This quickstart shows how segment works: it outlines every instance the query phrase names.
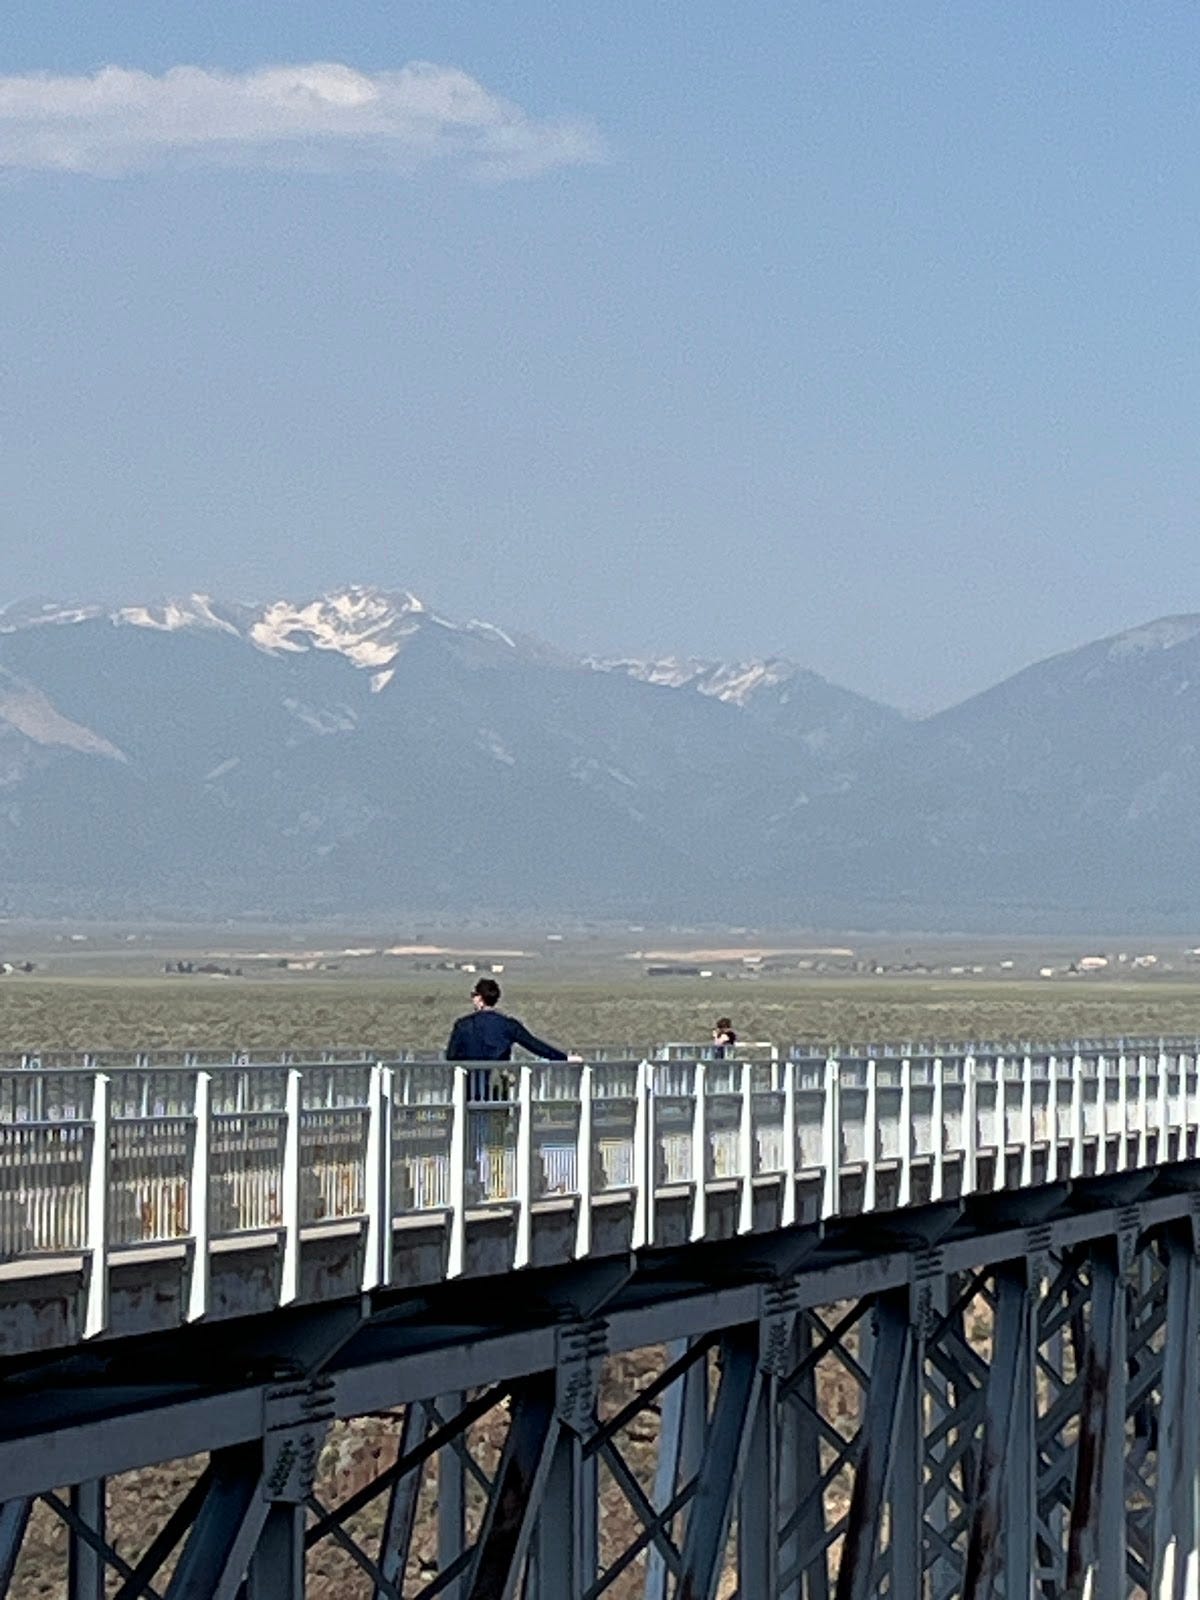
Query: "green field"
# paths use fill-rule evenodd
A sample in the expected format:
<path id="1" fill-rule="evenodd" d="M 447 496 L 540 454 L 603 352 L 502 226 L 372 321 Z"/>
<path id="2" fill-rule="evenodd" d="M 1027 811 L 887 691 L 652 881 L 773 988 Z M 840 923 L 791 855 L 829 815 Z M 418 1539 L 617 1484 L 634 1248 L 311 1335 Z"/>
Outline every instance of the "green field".
<path id="1" fill-rule="evenodd" d="M 512 984 L 504 1000 L 539 1035 L 586 1054 L 588 1045 L 704 1039 L 717 1013 L 731 1014 L 742 1039 L 806 1040 L 843 1044 L 872 1040 L 1006 1040 L 1200 1034 L 1200 984 L 1178 980 L 1040 983 L 851 978 L 837 981 L 763 981 L 720 984 L 682 980 Z M 84 980 L 21 978 L 0 982 L 0 1050 L 147 1048 L 264 1049 L 359 1046 L 380 1050 L 442 1045 L 455 1016 L 465 1010 L 469 979 L 439 976 L 426 980 L 257 981 L 188 979 Z"/>

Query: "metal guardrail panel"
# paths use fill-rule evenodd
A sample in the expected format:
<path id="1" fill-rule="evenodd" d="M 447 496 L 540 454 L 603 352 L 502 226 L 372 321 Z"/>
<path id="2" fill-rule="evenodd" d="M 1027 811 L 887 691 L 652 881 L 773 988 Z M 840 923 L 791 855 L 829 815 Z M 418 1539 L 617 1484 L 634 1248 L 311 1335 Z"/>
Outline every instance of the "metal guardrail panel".
<path id="1" fill-rule="evenodd" d="M 300 1229 L 330 1221 L 361 1221 L 373 1240 L 369 1282 L 386 1281 L 393 1218 L 428 1212 L 451 1217 L 451 1273 L 461 1269 L 464 1216 L 473 1205 L 508 1207 L 517 1217 L 517 1266 L 530 1260 L 529 1209 L 550 1197 L 576 1202 L 579 1254 L 590 1250 L 590 1208 L 595 1197 L 619 1192 L 633 1197 L 635 1244 L 653 1241 L 655 1194 L 669 1190 L 690 1194 L 692 1237 L 703 1238 L 709 1185 L 737 1185 L 739 1230 L 752 1226 L 754 1182 L 780 1181 L 794 1208 L 797 1182 L 819 1184 L 822 1215 L 837 1215 L 843 1206 L 843 1177 L 862 1177 L 846 1194 L 856 1208 L 908 1203 L 918 1166 L 929 1174 L 919 1192 L 937 1197 L 952 1165 L 956 1192 L 1035 1180 L 1046 1172 L 1107 1172 L 1200 1154 L 1200 1057 L 1193 1042 L 1174 1047 L 1074 1046 L 974 1053 L 964 1047 L 824 1056 L 785 1052 L 718 1061 L 676 1045 L 666 1058 L 575 1063 L 453 1064 L 415 1059 L 204 1063 L 125 1058 L 103 1073 L 77 1063 L 0 1069 L 0 1260 L 57 1251 L 83 1252 L 102 1264 L 108 1250 L 171 1240 L 198 1241 L 250 1232 L 276 1232 L 285 1256 L 287 1295 L 296 1293 Z M 103 1296 L 88 1311 L 91 1331 L 103 1326 Z"/>

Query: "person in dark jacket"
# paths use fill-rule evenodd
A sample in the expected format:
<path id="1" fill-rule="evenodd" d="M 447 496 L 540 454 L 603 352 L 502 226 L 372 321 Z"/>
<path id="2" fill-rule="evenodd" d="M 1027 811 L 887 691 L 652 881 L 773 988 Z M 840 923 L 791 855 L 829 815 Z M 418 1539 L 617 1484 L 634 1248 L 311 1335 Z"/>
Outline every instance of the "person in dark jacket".
<path id="1" fill-rule="evenodd" d="M 446 1049 L 446 1060 L 476 1062 L 488 1061 L 507 1062 L 511 1060 L 513 1046 L 517 1045 L 541 1059 L 561 1062 L 569 1060 L 567 1053 L 531 1034 L 520 1021 L 495 1009 L 501 997 L 500 985 L 492 978 L 484 977 L 476 983 L 472 992 L 473 1011 L 455 1021 Z M 490 1098 L 492 1073 L 485 1071 L 470 1074 L 469 1097 L 476 1100 Z"/>
<path id="2" fill-rule="evenodd" d="M 713 1044 L 712 1057 L 718 1060 L 733 1057 L 736 1053 L 737 1037 L 730 1018 L 722 1017 L 717 1019 L 712 1032 Z"/>

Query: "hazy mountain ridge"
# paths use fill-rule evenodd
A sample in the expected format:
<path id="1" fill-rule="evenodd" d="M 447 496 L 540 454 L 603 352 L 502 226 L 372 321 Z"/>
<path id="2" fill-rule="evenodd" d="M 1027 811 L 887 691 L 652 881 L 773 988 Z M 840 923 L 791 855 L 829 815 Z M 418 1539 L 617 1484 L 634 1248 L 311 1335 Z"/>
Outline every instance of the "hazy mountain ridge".
<path id="1" fill-rule="evenodd" d="M 9 911 L 54 907 L 322 913 L 340 909 L 485 910 L 939 926 L 1189 917 L 1200 854 L 1200 617 L 1171 617 L 1045 660 L 946 712 L 915 722 L 779 657 L 754 662 L 576 657 L 487 623 L 447 620 L 409 594 L 357 588 L 311 600 L 248 606 L 197 595 L 159 605 L 27 605 L 0 612 L 0 879 Z"/>

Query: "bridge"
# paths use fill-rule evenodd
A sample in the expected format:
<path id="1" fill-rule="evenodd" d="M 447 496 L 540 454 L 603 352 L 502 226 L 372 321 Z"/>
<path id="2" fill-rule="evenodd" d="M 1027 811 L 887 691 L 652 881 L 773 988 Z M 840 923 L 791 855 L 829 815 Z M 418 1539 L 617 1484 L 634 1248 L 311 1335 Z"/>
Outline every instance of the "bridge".
<path id="1" fill-rule="evenodd" d="M 35 1592 L 85 1600 L 300 1600 L 322 1551 L 335 1546 L 352 1575 L 337 1592 L 380 1600 L 622 1600 L 802 1600 L 1195 1597 L 1200 1590 L 1200 1052 L 1194 1039 L 1023 1047 L 875 1047 L 846 1053 L 750 1046 L 731 1062 L 686 1047 L 497 1071 L 416 1059 L 206 1060 L 197 1056 L 9 1060 L 0 1074 L 0 1595 L 18 1595 L 31 1528 L 51 1517 L 65 1533 L 62 1579 Z M 188 1487 L 136 1550 L 122 1531 L 127 1472 L 189 1457 Z M 335 1503 L 317 1469 L 326 1445 L 367 1417 L 391 1434 L 372 1475 Z"/>

